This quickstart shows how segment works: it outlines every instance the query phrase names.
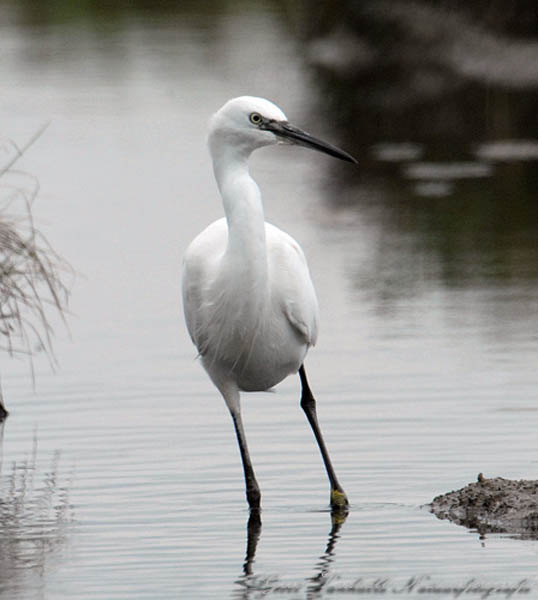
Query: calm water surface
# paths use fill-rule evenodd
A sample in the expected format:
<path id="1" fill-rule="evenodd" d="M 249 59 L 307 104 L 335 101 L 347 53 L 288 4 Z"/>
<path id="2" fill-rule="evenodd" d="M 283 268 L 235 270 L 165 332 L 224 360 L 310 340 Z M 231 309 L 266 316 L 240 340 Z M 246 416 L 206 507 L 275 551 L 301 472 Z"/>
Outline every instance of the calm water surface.
<path id="1" fill-rule="evenodd" d="M 294 122 L 332 140 L 331 115 L 316 115 L 319 93 L 302 60 L 303 53 L 276 11 L 176 15 L 163 20 L 143 16 L 93 23 L 75 19 L 45 24 L 23 21 L 12 3 L 0 7 L 2 134 L 21 143 L 48 119 L 51 126 L 17 166 L 38 178 L 42 188 L 34 208 L 37 225 L 76 270 L 68 332 L 55 322 L 58 367 L 53 373 L 45 359 L 37 358 L 34 390 L 26 361 L 1 358 L 2 386 L 11 415 L 3 427 L 0 500 L 0 597 L 10 599 L 333 598 L 354 596 L 333 588 L 362 579 L 364 586 L 385 586 L 391 596 L 414 576 L 436 585 L 464 585 L 471 577 L 486 585 L 514 585 L 526 578 L 536 598 L 537 542 L 500 535 L 482 536 L 431 516 L 421 505 L 484 474 L 512 478 L 536 478 L 538 304 L 533 226 L 507 231 L 502 246 L 493 255 L 461 227 L 449 239 L 442 236 L 468 203 L 490 202 L 483 194 L 507 181 L 495 166 L 482 177 L 452 183 L 448 194 L 430 170 L 427 188 L 416 190 L 394 148 L 371 148 L 374 176 L 393 171 L 391 189 L 371 184 L 370 176 L 345 174 L 349 167 L 297 148 L 266 149 L 254 156 L 251 168 L 263 191 L 267 218 L 298 238 L 308 257 L 321 305 L 321 336 L 307 363 L 327 443 L 352 505 L 347 522 L 333 526 L 327 509 L 328 487 L 315 443 L 300 407 L 298 377 L 285 380 L 275 393 L 247 395 L 243 400 L 246 429 L 263 494 L 263 527 L 249 529 L 239 456 L 226 407 L 204 374 L 182 323 L 179 293 L 181 255 L 190 240 L 221 212 L 204 141 L 207 116 L 231 96 L 247 93 L 274 98 Z M 510 172 L 529 167 L 528 161 L 505 166 Z M 349 197 L 356 196 L 359 208 L 350 207 Z"/>

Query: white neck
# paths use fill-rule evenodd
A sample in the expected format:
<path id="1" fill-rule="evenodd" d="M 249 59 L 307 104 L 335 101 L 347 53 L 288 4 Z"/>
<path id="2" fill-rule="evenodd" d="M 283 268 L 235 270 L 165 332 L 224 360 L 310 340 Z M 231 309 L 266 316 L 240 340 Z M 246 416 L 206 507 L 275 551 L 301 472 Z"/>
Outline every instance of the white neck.
<path id="1" fill-rule="evenodd" d="M 228 244 L 225 257 L 236 273 L 257 286 L 265 282 L 267 275 L 267 263 L 264 215 L 260 191 L 256 183 L 249 174 L 248 159 L 251 152 L 249 148 L 231 146 L 213 138 L 210 142 L 210 148 L 215 176 L 222 199 L 228 226 Z"/>

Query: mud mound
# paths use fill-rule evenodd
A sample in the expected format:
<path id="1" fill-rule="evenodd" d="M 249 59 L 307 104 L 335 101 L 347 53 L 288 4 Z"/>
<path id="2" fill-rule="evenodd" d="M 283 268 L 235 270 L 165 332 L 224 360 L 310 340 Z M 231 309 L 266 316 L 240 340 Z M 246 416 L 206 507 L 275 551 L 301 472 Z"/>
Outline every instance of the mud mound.
<path id="1" fill-rule="evenodd" d="M 499 477 L 487 479 L 480 473 L 477 482 L 469 484 L 461 489 L 437 496 L 426 507 L 440 519 L 447 519 L 460 525 L 477 530 L 481 533 L 508 533 L 527 538 L 538 539 L 538 480 L 510 480 Z"/>

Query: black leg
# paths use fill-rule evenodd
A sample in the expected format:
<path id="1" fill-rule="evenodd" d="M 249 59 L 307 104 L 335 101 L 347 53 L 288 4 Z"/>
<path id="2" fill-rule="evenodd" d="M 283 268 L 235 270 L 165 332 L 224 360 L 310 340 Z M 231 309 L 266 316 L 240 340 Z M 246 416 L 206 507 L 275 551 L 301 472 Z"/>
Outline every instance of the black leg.
<path id="1" fill-rule="evenodd" d="M 244 473 L 246 488 L 246 495 L 251 511 L 260 511 L 260 505 L 261 495 L 250 458 L 242 422 L 241 413 L 238 411 L 231 411 L 233 421 L 240 450 Z"/>
<path id="2" fill-rule="evenodd" d="M 299 370 L 302 388 L 301 405 L 310 424 L 319 447 L 326 469 L 330 483 L 331 489 L 331 505 L 332 509 L 341 511 L 347 509 L 349 503 L 345 493 L 338 481 L 327 450 L 317 419 L 315 399 L 309 386 L 303 364 Z"/>

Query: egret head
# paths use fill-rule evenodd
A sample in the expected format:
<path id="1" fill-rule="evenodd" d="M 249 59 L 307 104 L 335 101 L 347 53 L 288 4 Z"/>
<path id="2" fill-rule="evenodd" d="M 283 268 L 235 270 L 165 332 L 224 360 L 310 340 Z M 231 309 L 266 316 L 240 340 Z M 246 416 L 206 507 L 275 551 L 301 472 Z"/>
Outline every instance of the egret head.
<path id="1" fill-rule="evenodd" d="M 256 149 L 268 145 L 283 143 L 299 145 L 320 151 L 349 162 L 357 162 L 351 155 L 325 142 L 314 137 L 289 123 L 284 113 L 274 104 L 266 99 L 248 96 L 243 96 L 229 100 L 211 119 L 208 139 L 210 148 L 223 145 L 229 148 L 234 148 L 246 156 Z"/>

